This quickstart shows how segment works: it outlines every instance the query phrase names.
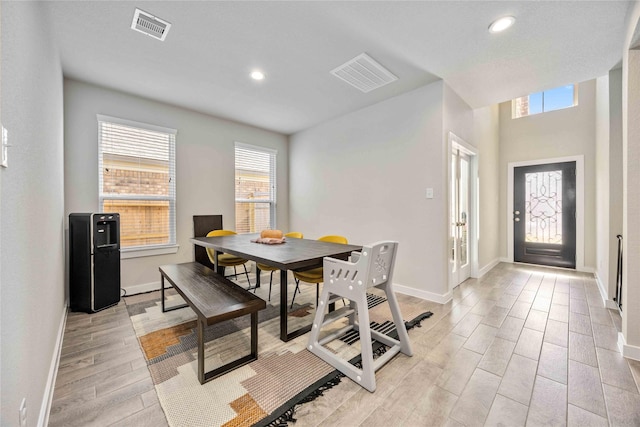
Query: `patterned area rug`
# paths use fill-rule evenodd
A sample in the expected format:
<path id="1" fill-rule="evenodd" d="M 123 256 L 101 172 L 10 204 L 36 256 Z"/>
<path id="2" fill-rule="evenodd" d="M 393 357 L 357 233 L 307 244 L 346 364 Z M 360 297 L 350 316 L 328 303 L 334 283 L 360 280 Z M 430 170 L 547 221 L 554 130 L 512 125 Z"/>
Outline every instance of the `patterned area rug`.
<path id="1" fill-rule="evenodd" d="M 229 373 L 201 385 L 197 379 L 196 314 L 188 307 L 162 314 L 160 304 L 160 291 L 125 298 L 128 311 L 145 357 L 162 407 L 171 426 L 222 426 L 277 425 L 292 419 L 295 406 L 311 399 L 340 381 L 341 373 L 305 349 L 308 333 L 286 343 L 279 340 L 279 307 L 267 302 L 267 308 L 259 313 L 258 359 Z M 250 352 L 249 315 L 208 327 L 205 334 L 205 370 L 211 370 Z M 314 314 L 315 290 L 304 293 L 296 297 L 295 304 L 289 312 L 289 330 L 311 323 Z M 394 329 L 390 312 L 383 296 L 371 294 L 369 300 L 372 327 L 393 335 Z M 357 334 L 352 334 L 327 345 L 335 352 L 356 363 L 360 350 Z M 409 307 L 401 307 L 405 319 L 423 318 L 429 315 L 411 312 Z M 171 291 L 166 301 L 168 305 L 180 305 L 184 300 Z M 338 329 L 347 323 L 336 322 L 333 328 Z M 384 352 L 384 347 L 377 343 L 379 353 Z M 279 297 L 272 297 L 272 301 L 277 302 Z"/>

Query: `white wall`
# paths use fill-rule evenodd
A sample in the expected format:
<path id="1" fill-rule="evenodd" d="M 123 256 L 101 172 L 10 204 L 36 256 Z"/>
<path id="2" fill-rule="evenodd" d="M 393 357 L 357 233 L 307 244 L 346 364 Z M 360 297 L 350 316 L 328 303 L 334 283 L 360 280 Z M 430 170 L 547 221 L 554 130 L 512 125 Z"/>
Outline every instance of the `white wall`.
<path id="1" fill-rule="evenodd" d="M 480 273 L 485 273 L 491 266 L 496 264 L 501 256 L 498 236 L 499 232 L 499 189 L 500 185 L 499 178 L 499 170 L 496 166 L 499 162 L 499 109 L 498 105 L 474 110 L 474 138 L 479 151 L 479 231 L 478 250 L 479 254 L 478 261 Z"/>
<path id="2" fill-rule="evenodd" d="M 615 306 L 613 300 L 616 294 L 617 256 L 618 244 L 616 236 L 622 233 L 622 209 L 623 199 L 621 190 L 623 185 L 622 171 L 622 73 L 621 68 L 611 71 L 605 76 L 598 78 L 596 82 L 596 210 L 597 265 L 596 275 L 603 294 L 611 308 Z"/>
<path id="3" fill-rule="evenodd" d="M 445 146 L 443 127 L 443 82 L 440 81 L 330 121 L 291 136 L 290 149 L 290 229 L 303 232 L 306 238 L 316 238 L 328 234 L 342 234 L 355 244 L 364 244 L 386 239 L 396 240 L 400 243 L 394 278 L 396 283 L 419 292 L 424 297 L 437 299 L 447 292 L 446 253 L 446 199 L 443 162 Z M 425 196 L 426 187 L 434 188 L 434 198 L 429 200 Z"/>
<path id="4" fill-rule="evenodd" d="M 585 194 L 584 199 L 584 263 L 586 269 L 595 269 L 596 264 L 595 201 L 596 188 L 595 177 L 595 80 L 579 83 L 579 104 L 574 107 L 515 119 L 511 119 L 511 102 L 500 103 L 500 224 L 500 252 L 504 258 L 508 255 L 507 246 L 513 243 L 507 241 L 507 182 L 508 163 L 513 162 L 536 160 L 580 155 L 584 155 Z"/>
<path id="5" fill-rule="evenodd" d="M 65 311 L 64 280 L 63 110 L 62 75 L 56 51 L 52 43 L 47 18 L 41 14 L 42 5 L 34 2 L 2 2 L 2 121 L 9 131 L 9 167 L 1 170 L 1 197 L 0 234 L 2 238 L 0 258 L 1 325 L 0 334 L 1 374 L 1 403 L 0 426 L 18 426 L 18 409 L 22 398 L 26 397 L 28 426 L 36 426 L 44 402 L 45 409 L 52 364 L 56 356 L 56 344 Z"/>
<path id="6" fill-rule="evenodd" d="M 623 53 L 622 82 L 623 152 L 623 174 L 624 178 L 623 195 L 624 199 L 623 213 L 624 260 L 622 333 L 628 347 L 623 350 L 624 354 L 640 360 L 640 303 L 640 239 L 640 193 L 637 186 L 640 181 L 640 169 L 638 165 L 640 161 L 640 49 L 639 35 L 640 31 L 640 2 L 634 4 L 630 11 Z"/>
<path id="7" fill-rule="evenodd" d="M 608 244 L 609 248 L 608 299 L 612 299 L 615 295 L 616 289 L 617 263 L 618 242 L 616 236 L 623 233 L 623 162 L 622 139 L 622 69 L 618 68 L 609 72 L 609 116 L 610 120 L 609 131 L 609 233 Z"/>
<path id="8" fill-rule="evenodd" d="M 609 141 L 610 133 L 609 94 L 609 76 L 605 75 L 596 79 L 596 127 L 596 165 L 595 169 L 596 179 L 596 267 L 596 276 L 602 291 L 609 299 L 613 298 L 609 292 L 609 237 L 610 209 L 609 205 L 610 183 L 610 170 Z"/>
<path id="9" fill-rule="evenodd" d="M 193 235 L 192 215 L 222 214 L 224 228 L 235 229 L 234 176 L 234 141 L 277 149 L 277 226 L 288 230 L 288 140 L 287 136 L 150 100 L 76 81 L 66 79 L 64 84 L 65 102 L 65 215 L 74 212 L 98 212 L 97 127 L 96 113 L 177 129 L 176 146 L 177 242 L 180 246 L 177 254 L 154 256 L 122 260 L 122 286 L 132 290 L 134 286 L 159 283 L 158 266 L 167 263 L 187 262 L 193 260 L 193 245 L 188 241 Z"/>

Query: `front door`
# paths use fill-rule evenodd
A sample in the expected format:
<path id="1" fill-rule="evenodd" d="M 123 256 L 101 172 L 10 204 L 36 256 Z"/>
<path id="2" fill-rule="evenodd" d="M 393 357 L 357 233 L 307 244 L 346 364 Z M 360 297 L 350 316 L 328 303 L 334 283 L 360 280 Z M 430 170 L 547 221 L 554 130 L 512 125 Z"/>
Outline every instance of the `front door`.
<path id="1" fill-rule="evenodd" d="M 514 207 L 513 211 L 514 231 L 514 261 L 519 262 L 571 268 L 576 268 L 576 161 L 518 167 L 514 168 Z"/>

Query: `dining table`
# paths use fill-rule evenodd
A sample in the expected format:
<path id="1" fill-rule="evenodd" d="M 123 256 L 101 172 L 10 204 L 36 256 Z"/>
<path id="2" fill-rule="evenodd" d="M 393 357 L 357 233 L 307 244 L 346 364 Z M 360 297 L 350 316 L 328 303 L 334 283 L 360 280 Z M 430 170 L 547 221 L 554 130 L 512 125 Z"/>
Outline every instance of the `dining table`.
<path id="1" fill-rule="evenodd" d="M 308 239 L 285 239 L 284 243 L 278 244 L 265 244 L 254 242 L 260 237 L 260 233 L 248 233 L 211 237 L 195 237 L 190 239 L 191 243 L 215 250 L 214 265 L 216 270 L 219 274 L 223 274 L 223 267 L 218 265 L 218 256 L 221 252 L 230 254 L 259 263 L 268 265 L 280 270 L 280 339 L 285 342 L 304 334 L 311 330 L 311 324 L 303 326 L 294 331 L 288 331 L 288 271 L 302 271 L 322 266 L 324 257 L 330 257 L 346 260 L 352 252 L 361 250 L 362 246 L 347 244 L 341 244 Z M 256 287 L 260 283 L 258 277 Z"/>

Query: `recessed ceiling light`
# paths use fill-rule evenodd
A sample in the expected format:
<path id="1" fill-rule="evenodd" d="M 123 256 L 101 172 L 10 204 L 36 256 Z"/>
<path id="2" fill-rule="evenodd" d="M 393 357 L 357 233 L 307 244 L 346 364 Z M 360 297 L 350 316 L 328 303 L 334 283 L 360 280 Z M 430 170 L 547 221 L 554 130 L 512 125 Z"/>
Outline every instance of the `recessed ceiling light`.
<path id="1" fill-rule="evenodd" d="M 489 31 L 492 33 L 498 33 L 503 31 L 509 28 L 513 25 L 515 21 L 515 17 L 511 16 L 508 16 L 497 19 L 489 26 Z"/>
<path id="2" fill-rule="evenodd" d="M 256 70 L 257 71 L 253 71 L 250 75 L 254 80 L 263 80 L 265 77 L 264 73 L 260 71 Z"/>

